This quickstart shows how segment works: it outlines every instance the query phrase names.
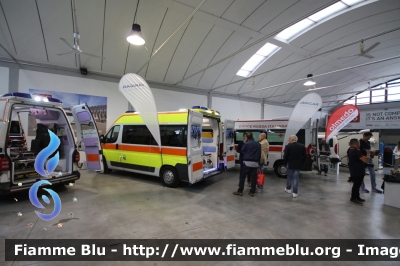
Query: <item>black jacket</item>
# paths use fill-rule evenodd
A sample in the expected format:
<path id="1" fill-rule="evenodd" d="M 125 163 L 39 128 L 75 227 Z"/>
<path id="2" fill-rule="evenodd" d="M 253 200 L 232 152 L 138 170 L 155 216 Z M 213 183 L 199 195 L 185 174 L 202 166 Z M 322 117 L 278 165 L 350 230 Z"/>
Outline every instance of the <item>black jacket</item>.
<path id="1" fill-rule="evenodd" d="M 243 155 L 242 148 L 243 148 L 245 144 L 242 140 L 241 142 L 239 142 L 238 146 L 237 151 L 239 154 L 239 161 L 242 162 L 243 162 Z"/>
<path id="2" fill-rule="evenodd" d="M 289 169 L 302 170 L 303 166 L 306 161 L 307 157 L 305 146 L 299 143 L 295 142 L 286 145 L 284 152 L 284 161 L 285 165 L 287 165 Z"/>
<path id="3" fill-rule="evenodd" d="M 330 149 L 330 147 L 328 143 L 325 143 L 324 145 L 321 143 L 319 143 L 319 149 L 321 154 L 324 155 L 329 155 L 331 154 Z M 325 153 L 322 152 L 322 147 L 325 146 Z"/>
<path id="4" fill-rule="evenodd" d="M 243 155 L 243 161 L 247 161 L 260 162 L 261 156 L 261 146 L 259 142 L 254 141 L 254 139 L 250 139 L 246 144 L 242 146 L 241 151 L 241 152 Z"/>

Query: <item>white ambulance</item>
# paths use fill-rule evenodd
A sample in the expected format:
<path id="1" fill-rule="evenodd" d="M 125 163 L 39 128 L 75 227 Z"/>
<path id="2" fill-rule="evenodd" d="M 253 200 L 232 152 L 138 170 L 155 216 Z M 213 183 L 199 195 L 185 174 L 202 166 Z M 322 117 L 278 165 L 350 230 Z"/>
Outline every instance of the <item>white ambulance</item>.
<path id="1" fill-rule="evenodd" d="M 74 164 L 79 161 L 79 153 L 76 146 L 73 132 L 67 115 L 62 107 L 62 102 L 55 98 L 18 92 L 4 94 L 0 99 L 0 194 L 6 194 L 29 189 L 34 182 L 45 179 L 54 184 L 72 183 L 81 177 Z M 101 159 L 101 148 L 97 128 L 89 109 L 84 103 L 71 108 L 77 128 L 77 138 L 79 142 L 85 143 L 85 152 L 89 170 L 103 171 L 103 165 Z M 50 142 L 49 129 L 60 139 L 60 144 L 57 150 L 59 154 L 59 162 L 53 173 L 44 178 L 35 171 L 34 164 L 38 153 L 47 147 Z"/>
<path id="2" fill-rule="evenodd" d="M 266 133 L 269 144 L 268 162 L 265 168 L 270 169 L 274 169 L 275 174 L 279 177 L 286 178 L 287 170 L 283 160 L 283 146 L 284 138 L 290 137 L 285 135 L 288 123 L 288 119 L 273 119 L 271 120 L 239 120 L 235 121 L 235 151 L 236 151 L 239 143 L 243 141 L 243 134 L 246 132 L 252 132 L 255 140 L 258 140 L 260 133 Z M 297 132 L 298 142 L 305 145 L 307 153 L 307 160 L 303 167 L 302 171 L 312 171 L 313 169 L 317 169 L 321 158 L 318 147 L 319 146 L 315 144 L 320 142 L 324 135 L 322 132 L 318 133 L 318 128 L 319 120 L 317 119 L 313 121 L 310 120 Z M 335 136 L 329 143 L 331 150 L 331 158 L 338 158 L 338 148 L 337 139 Z M 235 152 L 235 160 L 236 164 L 239 164 L 239 153 Z"/>

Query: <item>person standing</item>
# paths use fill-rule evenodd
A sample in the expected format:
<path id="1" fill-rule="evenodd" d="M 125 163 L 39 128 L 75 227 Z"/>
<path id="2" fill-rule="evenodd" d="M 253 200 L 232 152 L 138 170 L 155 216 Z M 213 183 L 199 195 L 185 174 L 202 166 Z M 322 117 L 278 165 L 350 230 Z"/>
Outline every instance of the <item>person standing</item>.
<path id="1" fill-rule="evenodd" d="M 243 141 L 238 144 L 238 147 L 237 152 L 239 152 L 239 156 L 240 170 L 240 174 L 243 168 L 243 148 L 247 141 L 247 138 L 246 133 L 243 133 Z M 250 184 L 250 178 L 251 180 L 250 174 L 251 173 L 247 174 L 247 178 L 248 186 L 252 186 Z"/>
<path id="2" fill-rule="evenodd" d="M 382 193 L 382 191 L 377 188 L 376 187 L 376 183 L 374 166 L 373 159 L 373 154 L 371 151 L 371 145 L 369 140 L 374 135 L 370 132 L 365 132 L 359 142 L 361 152 L 366 156 L 368 152 L 368 154 L 370 154 L 369 160 L 366 165 L 368 171 L 370 176 L 371 184 L 371 190 L 376 193 Z M 365 182 L 363 180 L 360 190 L 366 193 L 369 193 L 365 186 Z"/>
<path id="3" fill-rule="evenodd" d="M 285 145 L 284 156 L 284 162 L 287 167 L 287 184 L 285 190 L 285 192 L 290 194 L 293 185 L 293 197 L 296 198 L 298 197 L 298 184 L 300 171 L 306 161 L 307 157 L 306 150 L 305 146 L 297 142 L 298 138 L 294 135 L 289 137 L 289 144 Z"/>
<path id="4" fill-rule="evenodd" d="M 326 143 L 326 139 L 324 138 L 322 139 L 321 140 L 319 146 L 320 155 L 330 156 L 328 155 L 332 154 L 330 152 L 330 147 L 328 143 Z M 328 170 L 328 165 L 326 164 L 320 164 L 320 171 L 318 171 L 317 175 L 321 175 L 321 171 L 323 171 L 325 176 L 327 176 Z"/>
<path id="5" fill-rule="evenodd" d="M 347 153 L 349 160 L 349 167 L 350 173 L 353 183 L 350 201 L 353 203 L 360 205 L 363 205 L 364 199 L 360 198 L 360 188 L 364 178 L 365 174 L 365 165 L 370 159 L 369 154 L 371 153 L 368 151 L 366 151 L 366 156 L 360 149 L 360 143 L 356 138 L 351 139 L 349 144 L 350 146 Z"/>
<path id="6" fill-rule="evenodd" d="M 243 171 L 241 171 L 238 191 L 232 193 L 235 195 L 242 196 L 243 194 L 245 180 L 248 173 L 250 173 L 251 177 L 251 187 L 249 195 L 253 197 L 256 190 L 257 176 L 257 169 L 259 168 L 259 164 L 261 156 L 261 146 L 259 142 L 254 141 L 253 134 L 249 131 L 246 135 L 247 139 L 247 143 L 242 147 L 243 157 Z"/>
<path id="7" fill-rule="evenodd" d="M 264 169 L 264 167 L 263 166 L 267 164 L 269 147 L 269 143 L 266 138 L 266 133 L 261 133 L 259 136 L 259 142 L 261 146 L 261 153 L 260 166 L 260 170 L 262 174 Z M 263 186 L 256 186 L 260 189 L 263 189 Z"/>
<path id="8" fill-rule="evenodd" d="M 395 159 L 394 170 L 398 170 L 398 166 L 400 163 L 400 141 L 398 141 L 398 145 L 394 148 L 393 153 L 395 157 Z"/>

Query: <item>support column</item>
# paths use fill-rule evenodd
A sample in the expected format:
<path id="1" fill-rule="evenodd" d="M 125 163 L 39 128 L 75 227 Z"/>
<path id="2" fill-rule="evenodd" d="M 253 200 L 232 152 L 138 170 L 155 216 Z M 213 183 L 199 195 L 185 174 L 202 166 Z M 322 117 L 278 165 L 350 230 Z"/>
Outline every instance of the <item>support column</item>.
<path id="1" fill-rule="evenodd" d="M 265 99 L 263 99 L 263 102 L 261 104 L 261 119 L 264 119 L 264 111 L 265 103 Z"/>
<path id="2" fill-rule="evenodd" d="M 9 92 L 18 92 L 19 82 L 19 69 L 18 65 L 14 64 L 10 64 L 9 69 Z"/>
<path id="3" fill-rule="evenodd" d="M 212 99 L 211 92 L 208 92 L 207 97 L 207 107 L 211 109 L 212 109 Z"/>

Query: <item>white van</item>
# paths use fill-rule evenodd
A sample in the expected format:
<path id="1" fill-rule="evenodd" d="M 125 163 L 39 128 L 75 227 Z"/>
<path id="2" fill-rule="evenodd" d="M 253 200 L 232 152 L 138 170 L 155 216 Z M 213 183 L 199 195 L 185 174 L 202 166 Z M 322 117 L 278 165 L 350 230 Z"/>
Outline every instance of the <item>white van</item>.
<path id="1" fill-rule="evenodd" d="M 266 168 L 272 168 L 278 177 L 286 178 L 287 174 L 287 170 L 283 160 L 283 149 L 284 151 L 283 143 L 289 119 L 273 119 L 271 120 L 239 120 L 235 121 L 235 151 L 237 148 L 239 143 L 243 141 L 243 133 L 248 132 L 252 132 L 255 140 L 258 140 L 259 134 L 263 132 L 267 134 L 267 138 L 269 145 L 268 162 Z M 312 171 L 313 169 L 317 169 L 316 157 L 315 156 L 316 151 L 315 147 L 316 137 L 313 133 L 317 131 L 319 121 L 315 119 L 313 125 L 310 120 L 297 132 L 298 142 L 305 145 L 307 153 L 307 160 L 303 167 L 302 171 Z M 335 137 L 329 142 L 331 149 L 331 157 L 337 157 L 333 154 L 338 154 L 338 147 L 337 138 Z M 235 162 L 239 164 L 239 153 L 235 152 Z M 321 133 L 317 136 L 323 138 L 323 133 Z"/>
<path id="2" fill-rule="evenodd" d="M 259 134 L 263 132 L 267 134 L 267 139 L 269 143 L 268 163 L 265 168 L 272 168 L 277 176 L 285 179 L 287 175 L 287 170 L 283 158 L 283 144 L 287 126 L 288 124 L 288 119 L 279 119 L 275 120 L 239 120 L 235 121 L 235 151 L 239 143 L 243 141 L 243 133 L 248 132 L 252 132 L 255 140 L 258 140 Z M 302 170 L 305 171 L 312 171 L 312 159 L 309 152 L 311 147 L 311 140 L 310 123 L 306 123 L 306 125 L 297 132 L 298 142 L 306 146 L 308 157 L 306 162 Z M 235 156 L 235 160 L 238 165 L 239 162 L 239 153 L 236 152 Z"/>
<path id="3" fill-rule="evenodd" d="M 0 99 L 0 193 L 5 194 L 29 189 L 36 181 L 45 179 L 54 184 L 60 184 L 71 183 L 80 178 L 80 173 L 76 170 L 74 163 L 79 161 L 79 157 L 68 117 L 62 107 L 62 102 L 55 98 L 33 95 L 26 93 L 17 92 L 4 94 Z M 89 170 L 102 171 L 101 150 L 97 129 L 89 109 L 85 104 L 72 107 L 72 112 L 78 130 L 77 139 L 85 144 L 86 157 Z M 48 130 L 52 131 L 60 139 L 59 154 L 59 162 L 53 173 L 47 177 L 40 176 L 35 170 L 34 163 L 39 152 L 48 146 L 50 141 Z"/>

